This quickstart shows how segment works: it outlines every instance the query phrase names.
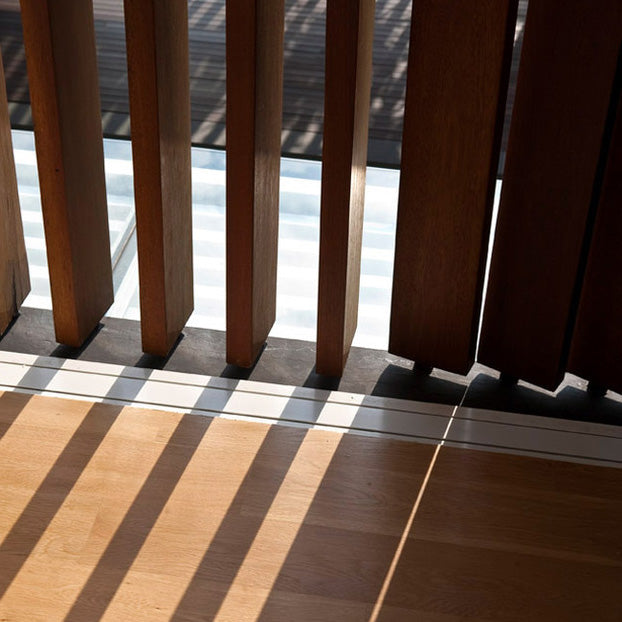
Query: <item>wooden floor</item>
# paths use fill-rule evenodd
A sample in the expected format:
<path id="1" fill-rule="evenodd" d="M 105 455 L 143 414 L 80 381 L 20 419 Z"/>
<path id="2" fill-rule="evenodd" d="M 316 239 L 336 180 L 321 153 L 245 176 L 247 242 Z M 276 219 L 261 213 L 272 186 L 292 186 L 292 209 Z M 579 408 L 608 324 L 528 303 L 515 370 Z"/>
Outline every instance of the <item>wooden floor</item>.
<path id="1" fill-rule="evenodd" d="M 284 153 L 314 157 L 321 156 L 324 100 L 324 64 L 326 0 L 285 0 L 284 100 L 282 146 Z M 368 158 L 370 162 L 391 167 L 399 166 L 412 0 L 377 0 L 374 45 Z M 193 143 L 223 147 L 225 140 L 225 0 L 188 0 Z M 130 128 L 122 0 L 93 0 L 104 132 L 109 136 L 128 137 Z M 0 44 L 4 61 L 13 127 L 31 128 L 29 98 L 18 0 L 0 0 Z M 527 0 L 520 0 L 519 16 L 508 100 L 513 101 Z M 507 108 L 505 136 L 509 127 L 509 107 Z"/>
<path id="2" fill-rule="evenodd" d="M 619 621 L 622 617 L 622 494 L 622 470 L 285 426 L 179 414 L 8 392 L 0 395 L 0 621 L 107 620 L 297 620 L 424 620 Z"/>

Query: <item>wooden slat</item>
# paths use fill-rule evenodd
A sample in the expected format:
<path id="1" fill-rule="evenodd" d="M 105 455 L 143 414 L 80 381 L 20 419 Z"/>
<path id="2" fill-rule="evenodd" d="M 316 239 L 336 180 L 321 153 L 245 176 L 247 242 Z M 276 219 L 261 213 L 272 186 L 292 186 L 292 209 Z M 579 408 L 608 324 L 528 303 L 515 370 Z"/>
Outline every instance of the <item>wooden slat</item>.
<path id="1" fill-rule="evenodd" d="M 414 3 L 410 46 L 403 142 L 402 170 L 399 197 L 389 351 L 422 364 L 466 374 L 474 360 L 489 232 L 518 0 L 480 0 L 468 3 L 457 3 L 451 0 L 424 0 Z"/>
<path id="2" fill-rule="evenodd" d="M 581 296 L 570 354 L 569 371 L 596 383 L 600 386 L 622 392 L 622 175 L 622 99 L 620 95 L 622 60 L 621 54 L 618 71 L 617 91 L 615 95 L 617 102 L 612 102 L 615 112 L 613 131 L 605 139 L 608 155 Z"/>
<path id="3" fill-rule="evenodd" d="M 140 287 L 142 346 L 144 351 L 155 355 L 166 356 L 174 344 L 193 309 L 192 222 L 190 140 L 190 105 L 188 51 L 188 0 L 125 0 L 128 71 L 130 101 Z"/>
<path id="4" fill-rule="evenodd" d="M 102 135 L 92 5 L 88 0 L 21 0 L 22 20 L 32 108 L 35 128 L 35 137 L 56 335 L 57 341 L 72 346 L 80 346 L 95 328 L 113 300 L 113 293 L 105 183 Z"/>
<path id="5" fill-rule="evenodd" d="M 24 237 L 22 225 L 14 161 L 2 58 L 0 55 L 0 336 L 4 332 L 12 320 L 17 314 L 20 306 L 30 290 L 30 284 Z"/>
<path id="6" fill-rule="evenodd" d="M 226 20 L 227 48 L 227 262 L 227 363 L 246 367 L 252 366 L 265 342 L 276 315 L 276 269 L 277 257 L 282 85 L 284 0 L 229 0 L 227 4 Z"/>
<path id="7" fill-rule="evenodd" d="M 595 11 L 591 0 L 540 0 L 529 5 L 503 184 L 500 208 L 478 359 L 482 362 L 512 376 L 521 378 L 553 390 L 562 378 L 567 359 L 577 274 L 618 54 L 622 29 L 622 4 L 617 0 L 602 0 Z"/>
<path id="8" fill-rule="evenodd" d="M 341 376 L 357 325 L 362 234 L 365 187 L 372 62 L 372 52 L 375 0 L 327 0 L 325 104 L 320 231 L 320 246 L 316 367 L 317 373 L 333 376 Z"/>

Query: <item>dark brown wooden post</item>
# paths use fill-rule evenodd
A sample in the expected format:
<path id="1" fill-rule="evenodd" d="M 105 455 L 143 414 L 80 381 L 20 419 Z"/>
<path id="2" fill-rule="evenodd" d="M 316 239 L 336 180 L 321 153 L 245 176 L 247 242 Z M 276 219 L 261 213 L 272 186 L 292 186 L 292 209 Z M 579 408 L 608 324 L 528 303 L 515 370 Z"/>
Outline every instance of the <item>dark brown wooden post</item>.
<path id="1" fill-rule="evenodd" d="M 136 212 L 140 289 L 142 345 L 144 351 L 155 355 L 166 356 L 174 344 L 193 309 L 191 162 L 190 111 L 188 44 L 188 0 L 124 0 L 125 14 Z"/>
<path id="2" fill-rule="evenodd" d="M 18 312 L 20 306 L 30 291 L 30 283 L 16 178 L 4 73 L 2 59 L 0 55 L 0 336 L 4 332 Z"/>
<path id="3" fill-rule="evenodd" d="M 393 286 L 389 351 L 424 365 L 466 374 L 474 362 L 480 313 L 483 282 L 517 10 L 517 0 L 479 0 L 463 3 L 446 0 L 417 0 L 413 6 L 405 111 Z"/>
<path id="4" fill-rule="evenodd" d="M 33 117 L 56 336 L 57 341 L 75 347 L 80 346 L 95 328 L 113 300 L 113 292 L 106 196 L 99 92 L 92 4 L 89 0 L 21 0 L 22 20 Z"/>
<path id="5" fill-rule="evenodd" d="M 361 248 L 364 206 L 372 60 L 375 0 L 327 0 L 325 93 L 321 209 L 316 372 L 339 377 L 343 372 L 357 325 L 359 294 Z"/>
<path id="6" fill-rule="evenodd" d="M 577 276 L 620 45 L 622 26 L 622 4 L 617 0 L 602 0 L 597 7 L 589 0 L 539 0 L 529 4 L 503 183 L 501 200 L 478 358 L 483 363 L 515 377 L 520 378 L 554 390 L 564 375 L 574 317 Z"/>
<path id="7" fill-rule="evenodd" d="M 618 80 L 614 104 L 615 115 L 610 135 L 604 137 L 608 154 L 585 274 L 570 355 L 569 371 L 589 380 L 599 386 L 622 392 L 622 100 L 620 93 L 622 78 L 622 56 L 618 70 Z"/>
<path id="8" fill-rule="evenodd" d="M 276 318 L 276 278 L 282 102 L 284 0 L 228 0 L 226 6 L 227 132 L 227 363 L 247 367 L 253 365 Z"/>

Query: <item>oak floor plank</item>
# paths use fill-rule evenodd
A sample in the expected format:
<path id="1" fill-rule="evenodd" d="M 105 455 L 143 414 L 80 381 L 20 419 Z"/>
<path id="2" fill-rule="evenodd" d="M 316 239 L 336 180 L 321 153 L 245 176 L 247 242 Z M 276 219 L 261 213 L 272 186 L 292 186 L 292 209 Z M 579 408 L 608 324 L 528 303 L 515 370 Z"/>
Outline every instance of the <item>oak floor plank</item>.
<path id="1" fill-rule="evenodd" d="M 622 578 L 622 537 L 619 530 L 622 508 L 619 490 L 622 472 L 606 468 L 443 447 L 440 451 L 385 601 L 386 605 L 482 620 L 618 620 L 622 614 L 622 606 L 615 586 Z"/>
<path id="2" fill-rule="evenodd" d="M 511 553 L 524 553 L 561 560 L 588 561 L 622 568 L 622 537 L 618 532 L 619 520 L 622 516 L 622 498 L 617 491 L 621 473 L 617 470 L 610 471 L 599 467 L 535 459 L 524 460 L 517 456 L 500 455 L 449 448 L 443 448 L 437 461 L 413 530 L 413 537 L 468 546 L 475 545 Z M 438 521 L 439 516 L 445 516 L 448 520 Z"/>
<path id="3" fill-rule="evenodd" d="M 621 613 L 617 590 L 622 571 L 622 538 L 620 534 L 622 470 L 441 447 L 409 532 L 409 518 L 434 454 L 435 446 L 329 432 L 83 402 L 5 392 L 0 399 L 0 617 L 21 620 L 263 620 L 368 620 L 400 620 L 411 619 L 447 622 L 471 618 L 481 620 L 618 620 Z M 401 539 L 405 545 L 391 572 Z"/>
<path id="4" fill-rule="evenodd" d="M 413 610 L 413 620 L 422 611 L 457 616 L 461 619 L 476 620 L 518 621 L 528 619 L 535 622 L 548 622 L 555 620 L 579 621 L 596 619 L 611 622 L 619 620 L 621 612 L 617 591 L 622 575 L 622 569 L 587 563 L 563 561 L 524 554 L 512 554 L 487 548 L 430 542 L 413 538 L 408 540 L 386 599 L 386 605 Z M 381 611 L 378 621 L 384 619 Z"/>

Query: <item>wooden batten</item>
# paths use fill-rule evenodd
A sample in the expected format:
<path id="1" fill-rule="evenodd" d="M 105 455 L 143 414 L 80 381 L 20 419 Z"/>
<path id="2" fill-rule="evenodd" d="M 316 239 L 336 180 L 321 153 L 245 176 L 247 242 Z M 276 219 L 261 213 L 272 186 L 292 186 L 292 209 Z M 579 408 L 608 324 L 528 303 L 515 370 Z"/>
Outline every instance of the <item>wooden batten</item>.
<path id="1" fill-rule="evenodd" d="M 247 0 L 243 2 L 228 0 L 226 7 L 227 123 L 227 171 L 226 175 L 227 229 L 227 362 L 242 367 L 252 366 L 260 352 L 276 317 L 276 280 L 283 69 L 284 0 Z"/>
<path id="2" fill-rule="evenodd" d="M 604 388 L 608 388 L 622 393 L 622 172 L 622 98 L 619 93 L 622 83 L 622 53 L 618 68 L 618 78 L 612 104 L 612 133 L 605 137 L 606 161 L 594 227 L 577 316 L 570 354 L 568 370 Z"/>
<path id="3" fill-rule="evenodd" d="M 193 309 L 192 223 L 190 109 L 188 44 L 188 5 L 186 0 L 125 0 L 125 13 L 136 212 L 140 291 L 142 347 L 148 354 L 166 356 L 177 339 Z"/>
<path id="4" fill-rule="evenodd" d="M 478 359 L 484 364 L 549 389 L 555 389 L 563 377 L 576 306 L 577 280 L 583 259 L 584 241 L 618 56 L 622 29 L 622 6 L 618 0 L 604 0 L 598 3 L 598 11 L 586 0 L 540 0 L 529 4 L 503 183 Z"/>
<path id="5" fill-rule="evenodd" d="M 18 312 L 20 307 L 30 290 L 30 283 L 15 169 L 3 63 L 0 54 L 0 335 L 2 335 Z"/>
<path id="6" fill-rule="evenodd" d="M 421 0 L 413 4 L 403 138 L 391 315 L 389 351 L 424 365 L 466 374 L 474 363 L 484 275 L 517 11 L 517 0 L 484 1 L 457 3 L 452 0 Z"/>
<path id="7" fill-rule="evenodd" d="M 113 289 L 104 169 L 103 145 L 92 2 L 85 0 L 21 0 L 21 10 L 35 137 L 56 338 L 58 342 L 75 347 L 81 346 L 97 325 L 113 301 Z"/>
<path id="8" fill-rule="evenodd" d="M 316 373 L 339 377 L 343 372 L 357 325 L 367 152 L 368 130 L 372 68 L 372 54 L 375 0 L 327 0 L 325 93 L 321 205 Z"/>

